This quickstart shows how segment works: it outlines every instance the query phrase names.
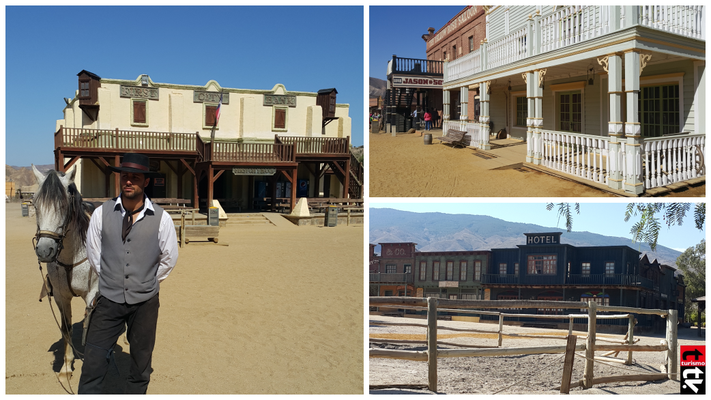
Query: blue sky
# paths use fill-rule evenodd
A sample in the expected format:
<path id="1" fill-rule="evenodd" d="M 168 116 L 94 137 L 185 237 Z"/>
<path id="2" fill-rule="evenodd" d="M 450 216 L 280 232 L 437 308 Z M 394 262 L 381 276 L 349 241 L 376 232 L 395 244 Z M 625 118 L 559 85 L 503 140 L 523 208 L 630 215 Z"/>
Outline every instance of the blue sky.
<path id="1" fill-rule="evenodd" d="M 6 165 L 54 164 L 53 137 L 56 120 L 63 117 L 64 97 L 72 98 L 77 88 L 77 73 L 85 69 L 105 78 L 134 80 L 141 74 L 148 74 L 154 82 L 203 85 L 212 79 L 225 88 L 270 89 L 277 83 L 283 83 L 287 90 L 316 92 L 320 89 L 335 87 L 338 91 L 337 103 L 349 103 L 352 122 L 352 144 L 363 145 L 364 85 L 363 36 L 363 7 L 189 7 L 185 6 L 171 7 L 21 7 L 6 7 Z"/>
<path id="2" fill-rule="evenodd" d="M 546 210 L 546 203 L 520 203 L 516 200 L 507 200 L 501 203 L 464 203 L 460 201 L 412 202 L 395 199 L 381 200 L 369 201 L 369 208 L 391 208 L 405 211 L 420 212 L 445 212 L 449 214 L 462 214 L 485 215 L 511 222 L 528 223 L 536 224 L 546 227 L 557 227 L 565 230 L 565 219 L 558 220 L 557 207 L 550 211 Z M 623 222 L 627 203 L 584 203 L 580 202 L 580 214 L 573 214 L 573 231 L 585 231 L 610 236 L 633 238 L 629 233 L 633 223 L 639 219 L 632 216 L 628 222 Z M 705 225 L 703 231 L 697 230 L 694 225 L 692 204 L 691 210 L 687 215 L 682 226 L 674 226 L 669 228 L 665 225 L 661 228 L 658 244 L 681 251 L 698 244 L 705 236 Z"/>
<path id="3" fill-rule="evenodd" d="M 421 36 L 428 33 L 429 26 L 435 28 L 435 32 L 445 25 L 452 18 L 466 6 L 440 6 L 436 7 L 424 6 L 371 6 L 369 10 L 369 76 L 386 80 L 387 64 L 394 54 L 400 57 L 426 59 L 426 44 Z"/>

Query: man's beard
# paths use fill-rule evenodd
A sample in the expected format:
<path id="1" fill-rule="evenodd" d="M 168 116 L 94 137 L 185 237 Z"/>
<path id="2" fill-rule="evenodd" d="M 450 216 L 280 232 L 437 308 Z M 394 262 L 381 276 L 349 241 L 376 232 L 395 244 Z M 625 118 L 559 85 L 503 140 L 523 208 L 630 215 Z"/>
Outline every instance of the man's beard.
<path id="1" fill-rule="evenodd" d="M 139 199 L 143 197 L 143 190 L 140 188 L 135 188 L 132 193 L 129 194 L 124 191 L 126 190 L 122 190 L 122 196 L 127 199 L 133 200 L 135 199 Z"/>

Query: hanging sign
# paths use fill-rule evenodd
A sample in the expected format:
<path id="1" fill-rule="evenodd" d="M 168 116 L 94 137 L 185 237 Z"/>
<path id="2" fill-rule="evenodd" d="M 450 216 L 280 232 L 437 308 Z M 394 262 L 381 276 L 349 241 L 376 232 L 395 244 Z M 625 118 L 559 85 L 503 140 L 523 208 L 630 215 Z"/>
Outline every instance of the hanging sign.
<path id="1" fill-rule="evenodd" d="M 234 175 L 240 175 L 261 176 L 270 176 L 276 174 L 276 168 L 241 168 L 235 167 L 232 171 Z"/>

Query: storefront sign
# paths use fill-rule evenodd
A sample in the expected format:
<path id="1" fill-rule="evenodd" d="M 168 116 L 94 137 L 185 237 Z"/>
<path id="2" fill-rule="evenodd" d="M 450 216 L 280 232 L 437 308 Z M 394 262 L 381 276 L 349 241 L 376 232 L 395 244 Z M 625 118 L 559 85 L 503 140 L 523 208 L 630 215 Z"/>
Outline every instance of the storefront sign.
<path id="1" fill-rule="evenodd" d="M 126 86 L 120 85 L 120 97 L 125 98 L 140 98 L 154 100 L 159 100 L 159 92 L 158 88 L 142 87 Z"/>
<path id="2" fill-rule="evenodd" d="M 229 93 L 211 92 L 197 91 L 193 91 L 193 103 L 219 103 L 221 94 L 222 96 L 222 104 L 229 104 Z"/>
<path id="3" fill-rule="evenodd" d="M 543 233 L 541 234 L 525 234 L 527 238 L 525 243 L 528 245 L 543 245 L 560 244 L 560 237 L 561 233 Z"/>
<path id="4" fill-rule="evenodd" d="M 439 287 L 442 288 L 458 288 L 458 281 L 439 281 Z"/>
<path id="5" fill-rule="evenodd" d="M 240 175 L 261 176 L 270 176 L 276 174 L 276 168 L 233 168 L 232 171 L 234 175 Z"/>
<path id="6" fill-rule="evenodd" d="M 427 42 L 427 46 L 429 51 L 429 47 L 436 45 L 442 40 L 450 34 L 456 31 L 461 27 L 467 23 L 468 23 L 470 19 L 479 13 L 479 10 L 477 6 L 469 6 L 468 9 L 460 13 L 457 17 L 453 19 L 437 32 L 435 36 Z"/>
<path id="7" fill-rule="evenodd" d="M 296 96 L 292 95 L 270 95 L 264 94 L 264 101 L 263 105 L 266 106 L 281 105 L 285 105 L 291 107 L 296 107 Z"/>
<path id="8" fill-rule="evenodd" d="M 406 87 L 429 88 L 437 88 L 441 89 L 443 84 L 443 79 L 423 77 L 411 76 L 396 76 L 398 75 L 392 77 L 392 83 L 393 87 Z"/>

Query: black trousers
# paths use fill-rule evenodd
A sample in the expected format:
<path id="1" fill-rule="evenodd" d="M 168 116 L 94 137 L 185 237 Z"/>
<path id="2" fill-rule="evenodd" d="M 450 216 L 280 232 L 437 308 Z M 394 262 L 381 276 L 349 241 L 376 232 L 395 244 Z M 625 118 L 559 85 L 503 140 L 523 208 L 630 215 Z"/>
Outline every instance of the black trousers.
<path id="1" fill-rule="evenodd" d="M 131 364 L 126 387 L 126 393 L 137 394 L 145 394 L 150 380 L 152 355 L 155 343 L 159 303 L 159 297 L 157 293 L 153 298 L 138 304 L 115 303 L 100 295 L 88 328 L 84 357 L 84 361 L 78 389 L 79 394 L 98 394 L 103 393 L 102 383 L 108 371 L 110 359 L 114 347 L 119 337 L 127 324 L 127 336 L 130 346 L 130 352 Z"/>

